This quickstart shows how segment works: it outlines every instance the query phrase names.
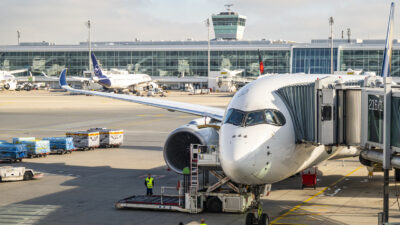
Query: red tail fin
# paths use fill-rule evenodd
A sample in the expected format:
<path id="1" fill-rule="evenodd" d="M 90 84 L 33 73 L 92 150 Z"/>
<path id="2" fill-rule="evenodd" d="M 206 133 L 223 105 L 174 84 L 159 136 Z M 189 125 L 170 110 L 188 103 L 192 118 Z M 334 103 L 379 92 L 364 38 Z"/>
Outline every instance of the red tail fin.
<path id="1" fill-rule="evenodd" d="M 260 75 L 264 74 L 264 67 L 261 55 L 260 50 L 258 50 L 259 62 Z"/>

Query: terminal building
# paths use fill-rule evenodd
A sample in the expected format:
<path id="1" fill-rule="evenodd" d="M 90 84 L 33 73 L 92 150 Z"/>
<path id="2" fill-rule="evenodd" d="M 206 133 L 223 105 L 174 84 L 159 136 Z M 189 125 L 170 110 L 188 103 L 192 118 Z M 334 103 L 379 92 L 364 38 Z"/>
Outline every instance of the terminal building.
<path id="1" fill-rule="evenodd" d="M 242 76 L 259 76 L 258 51 L 260 49 L 266 73 L 291 73 L 324 74 L 330 73 L 331 53 L 330 40 L 312 40 L 308 43 L 300 43 L 279 40 L 277 41 L 264 39 L 260 40 L 242 40 L 246 22 L 246 17 L 229 11 L 211 15 L 215 35 L 215 39 L 210 41 L 210 71 L 221 71 L 222 69 L 243 70 Z M 206 77 L 208 72 L 208 41 L 196 41 L 191 39 L 182 41 L 142 41 L 120 42 L 92 42 L 92 49 L 104 69 L 124 69 L 132 73 L 145 73 L 155 77 L 182 77 L 195 76 Z M 77 76 L 82 76 L 84 71 L 89 69 L 88 43 L 84 42 L 74 45 L 60 45 L 46 42 L 36 43 L 25 43 L 17 45 L 0 46 L 0 70 L 12 70 L 30 68 L 33 73 L 45 72 L 49 75 L 58 75 L 63 68 L 68 68 L 68 73 Z M 345 71 L 349 69 L 375 72 L 379 75 L 383 58 L 384 40 L 339 39 L 335 39 L 333 48 L 334 66 L 334 71 Z M 400 41 L 394 39 L 392 65 L 392 76 L 400 77 Z"/>

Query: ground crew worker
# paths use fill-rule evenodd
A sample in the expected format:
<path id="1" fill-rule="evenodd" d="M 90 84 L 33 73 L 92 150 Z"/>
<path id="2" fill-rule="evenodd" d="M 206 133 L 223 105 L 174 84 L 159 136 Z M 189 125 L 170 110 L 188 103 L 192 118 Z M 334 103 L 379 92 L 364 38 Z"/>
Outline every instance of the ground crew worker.
<path id="1" fill-rule="evenodd" d="M 152 196 L 153 194 L 153 190 L 152 192 L 154 185 L 154 178 L 150 176 L 152 175 L 149 172 L 148 175 L 146 178 L 144 183 L 146 187 L 147 192 L 146 193 L 147 196 Z"/>
<path id="2" fill-rule="evenodd" d="M 208 225 L 205 223 L 205 219 L 201 219 L 201 221 L 200 225 Z"/>

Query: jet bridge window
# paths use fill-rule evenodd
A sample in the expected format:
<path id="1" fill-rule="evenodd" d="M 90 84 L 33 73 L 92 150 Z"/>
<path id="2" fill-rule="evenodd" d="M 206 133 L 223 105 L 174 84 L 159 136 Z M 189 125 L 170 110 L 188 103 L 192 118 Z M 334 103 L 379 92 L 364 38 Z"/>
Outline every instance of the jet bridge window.
<path id="1" fill-rule="evenodd" d="M 322 106 L 321 113 L 321 120 L 324 121 L 328 121 L 332 120 L 332 106 Z"/>

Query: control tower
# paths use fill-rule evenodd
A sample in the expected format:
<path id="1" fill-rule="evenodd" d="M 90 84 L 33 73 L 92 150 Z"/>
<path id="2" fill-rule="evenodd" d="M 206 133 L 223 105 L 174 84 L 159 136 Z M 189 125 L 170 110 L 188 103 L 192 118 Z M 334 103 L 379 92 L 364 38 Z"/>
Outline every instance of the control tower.
<path id="1" fill-rule="evenodd" d="M 224 6 L 228 9 L 227 10 L 226 12 L 222 12 L 218 14 L 213 14 L 212 16 L 212 20 L 214 29 L 215 37 L 216 39 L 231 40 L 241 40 L 243 37 L 243 35 L 245 27 L 246 17 L 238 14 L 239 13 L 232 12 L 230 8 L 234 5 L 232 4 L 228 4 Z"/>

